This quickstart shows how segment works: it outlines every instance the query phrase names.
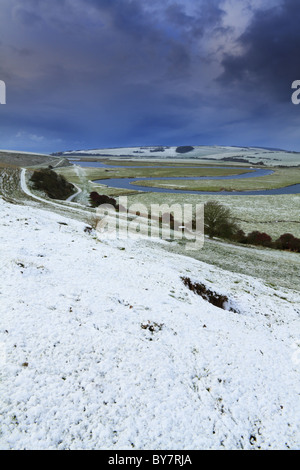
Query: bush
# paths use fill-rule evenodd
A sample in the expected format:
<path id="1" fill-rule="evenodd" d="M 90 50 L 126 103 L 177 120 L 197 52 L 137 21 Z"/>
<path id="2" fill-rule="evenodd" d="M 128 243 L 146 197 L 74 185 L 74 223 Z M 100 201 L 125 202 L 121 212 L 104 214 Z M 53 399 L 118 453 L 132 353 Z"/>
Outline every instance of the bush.
<path id="1" fill-rule="evenodd" d="M 233 238 L 236 242 L 246 244 L 256 245 L 261 246 L 273 248 L 281 250 L 287 250 L 300 253 L 300 239 L 295 237 L 291 233 L 286 233 L 282 235 L 273 243 L 271 236 L 264 232 L 254 231 L 250 233 L 246 236 L 242 229 L 236 232 Z"/>
<path id="2" fill-rule="evenodd" d="M 254 231 L 247 235 L 247 243 L 254 245 L 259 245 L 269 247 L 272 245 L 272 239 L 273 238 L 264 232 Z"/>
<path id="3" fill-rule="evenodd" d="M 44 191 L 48 196 L 49 198 L 54 199 L 64 200 L 66 199 L 76 192 L 75 187 L 65 179 L 62 175 L 58 175 L 56 172 L 51 169 L 42 169 L 34 171 L 34 172 L 30 179 L 33 183 L 33 189 Z"/>
<path id="4" fill-rule="evenodd" d="M 291 251 L 297 252 L 300 253 L 300 239 L 298 238 L 294 238 L 294 239 L 291 243 Z"/>
<path id="5" fill-rule="evenodd" d="M 90 195 L 90 202 L 93 207 L 97 207 L 101 205 L 112 205 L 116 210 L 117 208 L 118 211 L 119 207 L 116 200 L 113 198 L 106 195 L 100 195 L 96 192 L 91 192 Z"/>
<path id="6" fill-rule="evenodd" d="M 283 250 L 287 250 L 296 252 L 300 252 L 300 240 L 289 233 L 286 233 L 282 235 L 275 241 L 275 248 Z"/>
<path id="7" fill-rule="evenodd" d="M 233 240 L 237 242 L 242 244 L 246 244 L 247 242 L 247 237 L 244 231 L 240 229 L 233 235 Z"/>

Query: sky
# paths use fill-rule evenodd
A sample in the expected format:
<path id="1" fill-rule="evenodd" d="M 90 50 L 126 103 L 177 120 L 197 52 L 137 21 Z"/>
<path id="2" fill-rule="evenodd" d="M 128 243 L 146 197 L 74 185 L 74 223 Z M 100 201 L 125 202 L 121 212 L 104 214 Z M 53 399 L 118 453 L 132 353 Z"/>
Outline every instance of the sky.
<path id="1" fill-rule="evenodd" d="M 300 78 L 300 0 L 155 0 L 0 0 L 0 79 L 6 83 L 6 105 L 0 105 L 0 148 L 49 153 L 66 150 L 153 145 L 217 145 L 260 146 L 300 151 L 300 107 L 292 103 L 292 83 Z"/>

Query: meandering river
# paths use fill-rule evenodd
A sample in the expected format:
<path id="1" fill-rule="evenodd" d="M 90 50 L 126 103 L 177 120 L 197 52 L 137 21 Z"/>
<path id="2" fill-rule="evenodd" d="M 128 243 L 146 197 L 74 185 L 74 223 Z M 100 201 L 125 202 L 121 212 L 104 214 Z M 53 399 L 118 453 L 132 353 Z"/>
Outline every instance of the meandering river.
<path id="1" fill-rule="evenodd" d="M 258 168 L 226 167 L 228 169 L 236 169 L 249 170 L 249 172 L 237 175 L 196 177 L 141 177 L 117 178 L 94 180 L 94 182 L 115 188 L 149 192 L 189 194 L 216 195 L 264 195 L 275 195 L 296 194 L 300 194 L 300 184 L 274 189 L 263 190 L 233 191 L 220 191 L 214 192 L 194 190 L 185 190 L 142 186 L 137 184 L 139 181 L 172 180 L 184 181 L 189 180 L 219 180 L 246 179 L 256 177 L 261 177 L 273 174 L 272 170 Z M 121 165 L 110 165 L 99 162 L 72 161 L 70 163 L 84 167 L 119 168 L 129 168 Z M 184 165 L 175 167 L 169 166 L 167 168 L 223 168 L 225 167 L 207 166 L 196 166 Z M 159 166 L 130 166 L 130 168 L 166 168 L 158 165 Z"/>

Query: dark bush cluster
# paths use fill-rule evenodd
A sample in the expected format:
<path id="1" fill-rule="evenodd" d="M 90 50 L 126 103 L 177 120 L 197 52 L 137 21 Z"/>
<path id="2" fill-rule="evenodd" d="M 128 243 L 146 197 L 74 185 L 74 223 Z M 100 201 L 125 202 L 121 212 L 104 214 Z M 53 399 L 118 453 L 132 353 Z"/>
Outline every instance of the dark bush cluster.
<path id="1" fill-rule="evenodd" d="M 96 192 L 91 192 L 90 195 L 90 202 L 93 207 L 98 207 L 101 205 L 110 205 L 114 207 L 114 208 L 118 210 L 119 208 L 117 201 L 113 198 L 106 195 L 100 195 Z"/>
<path id="2" fill-rule="evenodd" d="M 287 250 L 300 253 L 300 239 L 295 237 L 291 233 L 286 233 L 280 236 L 277 240 L 273 241 L 271 236 L 265 232 L 253 231 L 247 235 L 245 233 L 233 219 L 230 209 L 215 201 L 208 201 L 204 207 L 204 225 L 205 233 L 211 238 L 218 237 L 234 241 L 240 243 L 266 247 L 283 250 Z"/>
<path id="3" fill-rule="evenodd" d="M 295 237 L 291 234 L 287 233 L 280 236 L 279 239 L 274 242 L 274 246 L 275 248 L 283 250 L 287 250 L 300 253 L 300 239 Z"/>
<path id="4" fill-rule="evenodd" d="M 75 187 L 64 178 L 64 176 L 57 174 L 54 170 L 47 168 L 49 169 L 42 169 L 34 171 L 30 179 L 33 183 L 33 189 L 40 190 L 45 192 L 49 198 L 53 199 L 64 200 L 66 199 L 76 192 Z"/>
<path id="5" fill-rule="evenodd" d="M 239 243 L 248 244 L 267 247 L 275 249 L 292 251 L 300 253 L 300 239 L 293 236 L 292 234 L 288 233 L 281 235 L 277 240 L 273 241 L 270 235 L 269 235 L 264 232 L 254 231 L 246 235 L 241 229 L 234 235 L 233 240 Z"/>
<path id="6" fill-rule="evenodd" d="M 249 233 L 246 238 L 246 242 L 253 245 L 257 245 L 269 247 L 272 245 L 272 238 L 266 233 L 264 232 L 254 231 L 250 233 Z"/>

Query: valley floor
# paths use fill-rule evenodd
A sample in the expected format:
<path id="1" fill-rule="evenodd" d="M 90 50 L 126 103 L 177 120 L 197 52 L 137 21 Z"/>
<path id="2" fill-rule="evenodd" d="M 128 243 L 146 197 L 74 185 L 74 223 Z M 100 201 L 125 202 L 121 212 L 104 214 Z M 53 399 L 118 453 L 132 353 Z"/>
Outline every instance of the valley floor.
<path id="1" fill-rule="evenodd" d="M 0 449 L 11 449 L 297 449 L 300 443 L 299 376 L 300 359 L 299 292 L 282 288 L 275 289 L 250 276 L 235 274 L 197 260 L 163 250 L 164 244 L 137 240 L 99 240 L 95 233 L 88 234 L 84 230 L 86 224 L 45 210 L 8 203 L 0 199 L 0 250 L 1 267 L 0 302 Z M 227 296 L 237 313 L 215 307 L 187 289 L 181 279 L 184 275 Z"/>

